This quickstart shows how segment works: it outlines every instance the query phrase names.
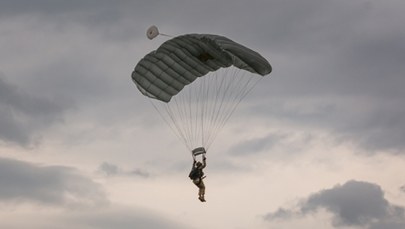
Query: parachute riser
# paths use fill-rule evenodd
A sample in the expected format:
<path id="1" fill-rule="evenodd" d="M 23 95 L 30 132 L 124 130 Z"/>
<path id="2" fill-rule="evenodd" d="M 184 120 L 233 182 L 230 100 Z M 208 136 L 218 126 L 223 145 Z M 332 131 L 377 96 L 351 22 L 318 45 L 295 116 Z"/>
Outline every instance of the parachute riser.
<path id="1" fill-rule="evenodd" d="M 196 161 L 202 161 L 202 158 L 201 160 L 197 160 L 197 157 L 202 156 L 200 157 L 205 158 L 206 153 L 207 153 L 204 147 L 198 147 L 196 148 L 191 151 L 193 159 Z"/>

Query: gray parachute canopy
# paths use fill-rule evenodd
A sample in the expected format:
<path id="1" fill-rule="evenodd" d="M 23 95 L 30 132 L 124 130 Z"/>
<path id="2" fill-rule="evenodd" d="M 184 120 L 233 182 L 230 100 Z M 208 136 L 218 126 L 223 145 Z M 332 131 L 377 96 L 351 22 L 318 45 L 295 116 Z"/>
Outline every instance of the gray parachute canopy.
<path id="1" fill-rule="evenodd" d="M 137 87 L 144 95 L 167 103 L 187 85 L 210 72 L 216 71 L 221 68 L 226 68 L 231 66 L 248 71 L 252 73 L 264 76 L 271 72 L 272 68 L 268 61 L 258 53 L 227 38 L 222 36 L 206 34 L 188 34 L 173 38 L 165 42 L 156 50 L 148 54 L 138 62 L 132 74 L 132 78 Z"/>

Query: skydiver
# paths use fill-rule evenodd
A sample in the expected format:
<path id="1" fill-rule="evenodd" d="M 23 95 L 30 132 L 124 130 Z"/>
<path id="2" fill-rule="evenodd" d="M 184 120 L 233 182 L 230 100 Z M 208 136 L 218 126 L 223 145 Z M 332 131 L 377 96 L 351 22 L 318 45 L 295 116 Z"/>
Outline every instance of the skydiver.
<path id="1" fill-rule="evenodd" d="M 194 159 L 192 167 L 192 169 L 189 176 L 193 181 L 193 182 L 199 189 L 198 195 L 199 195 L 198 199 L 202 202 L 206 202 L 204 195 L 205 195 L 205 186 L 203 180 L 205 178 L 203 170 L 206 166 L 206 158 L 203 154 L 203 162 L 202 164 L 199 160 L 198 162 Z"/>

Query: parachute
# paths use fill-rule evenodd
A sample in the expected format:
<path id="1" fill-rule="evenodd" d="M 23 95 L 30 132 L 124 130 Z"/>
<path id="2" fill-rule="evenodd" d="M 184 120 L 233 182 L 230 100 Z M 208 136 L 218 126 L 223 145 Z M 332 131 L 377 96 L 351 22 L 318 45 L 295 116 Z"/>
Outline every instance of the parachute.
<path id="1" fill-rule="evenodd" d="M 132 79 L 141 93 L 150 99 L 153 105 L 165 121 L 189 150 L 193 152 L 193 157 L 201 152 L 205 153 L 213 142 L 218 133 L 222 128 L 235 110 L 237 106 L 262 77 L 270 73 L 272 68 L 268 61 L 258 53 L 223 36 L 210 34 L 188 34 L 175 37 L 166 41 L 139 61 L 132 73 Z M 154 28 L 147 33 L 153 38 L 160 33 Z"/>

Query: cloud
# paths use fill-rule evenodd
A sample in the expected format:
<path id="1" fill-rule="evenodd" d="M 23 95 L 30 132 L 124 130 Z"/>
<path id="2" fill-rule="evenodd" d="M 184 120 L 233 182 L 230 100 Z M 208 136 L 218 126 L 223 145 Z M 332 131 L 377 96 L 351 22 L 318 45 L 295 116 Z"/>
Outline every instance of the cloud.
<path id="1" fill-rule="evenodd" d="M 316 135 L 312 133 L 306 132 L 299 132 L 298 130 L 290 129 L 285 129 L 279 130 L 273 132 L 272 130 L 262 135 L 256 133 L 254 137 L 250 137 L 246 139 L 243 139 L 234 144 L 228 151 L 228 155 L 240 157 L 259 156 L 271 157 L 274 159 L 288 160 L 294 157 L 299 156 L 304 149 L 308 149 L 308 146 L 311 146 L 316 139 Z M 288 154 L 284 153 L 288 151 Z"/>
<path id="2" fill-rule="evenodd" d="M 351 226 L 357 226 L 369 228 L 378 228 L 377 225 L 385 225 L 391 228 L 403 228 L 405 225 L 405 208 L 391 204 L 384 197 L 384 193 L 378 185 L 366 182 L 351 180 L 342 185 L 337 185 L 330 189 L 326 189 L 311 195 L 296 206 L 296 209 L 292 208 L 280 208 L 276 211 L 265 215 L 265 220 L 286 219 L 299 216 L 305 216 L 309 214 L 315 213 L 322 209 L 324 209 L 333 215 L 332 225 L 336 227 Z"/>
<path id="3" fill-rule="evenodd" d="M 107 176 L 134 176 L 146 178 L 150 176 L 150 175 L 148 172 L 138 168 L 133 169 L 129 170 L 123 169 L 118 166 L 117 165 L 106 162 L 104 162 L 99 166 L 98 171 L 99 172 Z"/>
<path id="4" fill-rule="evenodd" d="M 32 203 L 41 205 L 56 206 L 73 206 L 101 204 L 107 202 L 105 194 L 101 186 L 90 179 L 82 175 L 74 168 L 62 166 L 51 166 L 39 165 L 14 159 L 4 158 L 0 158 L 0 203 Z"/>
<path id="5" fill-rule="evenodd" d="M 141 208 L 121 206 L 117 205 L 112 205 L 101 208 L 77 209 L 74 211 L 67 210 L 62 212 L 48 212 L 44 211 L 36 212 L 26 212 L 22 213 L 18 211 L 8 212 L 2 212 L 2 216 L 8 216 L 1 219 L 0 224 L 0 228 L 38 229 L 67 229 L 71 228 L 88 229 L 111 229 L 115 228 L 126 229 L 140 228 L 145 229 L 158 229 L 162 228 L 173 229 L 177 229 L 194 228 L 191 226 L 187 226 L 175 220 L 168 218 L 160 213 Z"/>
<path id="6" fill-rule="evenodd" d="M 281 123 L 285 123 L 289 126 L 293 125 L 298 130 L 307 129 L 310 134 L 313 131 L 321 131 L 335 138 L 337 144 L 345 143 L 354 144 L 363 152 L 370 155 L 383 152 L 394 154 L 404 154 L 405 144 L 403 140 L 405 137 L 405 120 L 402 118 L 405 114 L 405 110 L 400 101 L 395 99 L 376 98 L 359 96 L 347 97 L 348 98 L 332 96 L 324 98 L 310 98 L 306 99 L 286 98 L 282 100 L 272 100 L 267 107 L 259 107 L 251 108 L 257 113 L 249 113 L 250 116 L 258 115 L 275 120 Z"/>
<path id="7" fill-rule="evenodd" d="M 218 3 L 214 1 L 195 3 L 180 1 L 176 4 L 157 1 L 121 1 L 115 5 L 103 0 L 96 3 L 92 1 L 51 1 L 47 0 L 29 1 L 18 0 L 0 2 L 0 14 L 7 19 L 27 15 L 37 15 L 38 24 L 25 19 L 3 30 L 8 36 L 4 39 L 5 49 L 3 59 L 17 65 L 13 70 L 21 72 L 20 62 L 34 63 L 39 62 L 34 68 L 28 68 L 27 74 L 38 91 L 47 91 L 51 96 L 61 93 L 88 106 L 103 102 L 107 104 L 119 104 L 118 98 L 127 98 L 138 93 L 130 81 L 128 76 L 138 59 L 149 51 L 144 47 L 145 36 L 145 29 L 151 24 L 156 24 L 170 34 L 180 34 L 184 32 L 200 32 L 221 33 L 258 51 L 269 58 L 274 67 L 274 72 L 258 87 L 266 99 L 259 105 L 274 110 L 269 99 L 279 96 L 280 101 L 296 101 L 303 104 L 323 100 L 313 108 L 324 109 L 312 114 L 294 114 L 295 110 L 281 110 L 276 117 L 300 124 L 307 122 L 315 128 L 322 128 L 327 132 L 332 132 L 338 139 L 357 144 L 370 152 L 389 150 L 402 153 L 404 148 L 405 124 L 402 118 L 405 112 L 402 105 L 404 94 L 401 86 L 404 82 L 404 35 L 401 30 L 404 17 L 400 8 L 391 2 L 383 5 L 373 2 L 340 2 L 327 3 L 319 0 L 313 0 L 303 3 L 299 1 L 274 1 L 270 3 L 255 0 L 255 9 L 242 1 L 236 1 L 231 4 Z M 3 111 L 1 125 L 8 129 L 6 139 L 26 143 L 32 141 L 32 136 L 26 134 L 20 122 L 10 122 L 5 118 L 10 115 Z M 358 111 L 369 103 L 375 103 L 373 109 Z M 173 14 L 181 3 L 183 9 L 182 14 Z M 41 50 L 49 50 L 41 53 L 41 59 L 36 56 Z M 252 21 L 250 15 L 261 15 Z M 223 14 L 224 11 L 236 12 L 233 14 Z M 341 98 L 347 99 L 342 103 L 338 104 Z M 127 85 L 132 89 L 122 90 Z M 251 112 L 259 112 L 258 107 Z M 104 112 L 110 108 L 103 107 Z M 272 147 L 267 144 L 261 147 Z M 161 40 L 152 45 L 160 44 Z M 239 25 L 234 27 L 227 24 Z"/>
<path id="8" fill-rule="evenodd" d="M 395 221 L 388 221 L 378 222 L 371 225 L 370 225 L 369 229 L 403 229 L 405 227 L 405 223 L 397 220 Z"/>
<path id="9" fill-rule="evenodd" d="M 229 150 L 231 155 L 240 155 L 256 153 L 271 149 L 275 144 L 278 144 L 284 140 L 288 137 L 286 134 L 276 133 L 271 133 L 263 137 L 248 139 L 244 141 L 237 144 Z"/>
<path id="10" fill-rule="evenodd" d="M 24 0 L 18 0 L 10 2 L 4 2 L 4 1 L 0 3 L 0 12 L 3 17 L 14 17 L 24 15 L 40 15 L 43 17 L 51 17 L 55 18 L 63 19 L 63 17 L 70 14 L 72 15 L 76 14 L 77 18 L 81 18 L 85 17 L 89 18 L 97 19 L 104 22 L 111 20 L 117 17 L 116 11 L 124 2 L 124 4 L 128 3 L 124 1 L 120 1 L 120 3 L 115 4 L 111 4 L 107 1 L 101 0 L 96 2 L 92 1 L 70 1 L 68 2 L 60 0 L 48 1 L 50 0 L 39 0 L 35 2 Z M 106 11 L 109 7 L 109 14 L 103 16 L 100 12 Z M 88 15 L 82 14 L 79 12 L 88 12 Z"/>
<path id="11" fill-rule="evenodd" d="M 404 185 L 400 187 L 400 191 L 405 192 L 405 185 Z"/>
<path id="12" fill-rule="evenodd" d="M 341 135 L 339 136 L 349 142 L 354 142 L 360 145 L 367 153 L 386 152 L 390 152 L 396 154 L 404 154 L 405 144 L 403 140 L 405 136 L 405 122 L 401 117 L 405 114 L 405 110 L 396 103 L 383 102 L 386 104 L 378 104 L 373 107 L 367 115 L 365 112 L 362 119 L 347 120 L 347 124 L 340 123 L 340 125 L 335 128 L 336 133 Z"/>
<path id="13" fill-rule="evenodd" d="M 0 76 L 0 140 L 16 143 L 23 146 L 27 146 L 33 143 L 35 137 L 39 135 L 44 130 L 55 123 L 63 121 L 62 114 L 65 109 L 62 105 L 51 99 L 50 99 L 36 95 L 29 94 L 22 91 L 17 87 L 7 82 Z"/>
<path id="14" fill-rule="evenodd" d="M 259 104 L 254 110 L 266 109 L 262 116 L 268 118 L 269 114 L 274 114 L 276 119 L 287 120 L 296 125 L 316 128 L 332 134 L 339 141 L 343 140 L 360 147 L 371 154 L 386 151 L 403 154 L 404 150 L 405 127 L 403 101 L 405 94 L 401 86 L 405 84 L 405 65 L 399 64 L 405 60 L 405 46 L 403 42 L 405 35 L 401 29 L 400 21 L 405 19 L 399 11 L 404 9 L 404 4 L 379 4 L 375 2 L 345 2 L 337 1 L 330 3 L 314 0 L 304 4 L 295 1 L 285 4 L 273 3 L 278 12 L 269 13 L 275 17 L 274 23 L 262 27 L 271 29 L 261 31 L 264 40 L 268 41 L 269 48 L 263 50 L 268 52 L 275 71 L 258 86 L 259 92 L 266 100 Z M 304 109 L 312 109 L 313 113 L 306 113 Z M 280 20 L 284 23 L 275 23 Z"/>
<path id="15" fill-rule="evenodd" d="M 69 28 L 85 27 L 88 32 L 94 32 L 98 34 L 100 38 L 108 41 L 133 42 L 134 38 L 145 37 L 145 29 L 157 20 L 161 22 L 161 19 L 157 19 L 156 15 L 163 13 L 163 15 L 168 13 L 167 7 L 174 7 L 173 4 L 163 2 L 155 0 L 132 2 L 134 1 L 123 0 L 114 4 L 107 0 L 91 1 L 67 1 L 57 0 L 53 1 L 45 0 L 39 0 L 34 2 L 25 0 L 18 0 L 14 1 L 0 2 L 0 18 L 14 20 L 20 18 L 26 19 L 28 18 L 32 21 L 38 21 L 41 23 L 35 28 L 50 27 L 55 27 L 59 32 Z"/>
<path id="16" fill-rule="evenodd" d="M 0 140 L 25 146 L 32 145 L 40 137 L 53 137 L 46 149 L 52 151 L 52 147 L 71 146 L 86 152 L 86 157 L 79 153 L 80 160 L 71 155 L 75 161 L 92 160 L 93 151 L 100 157 L 100 150 L 125 152 L 112 156 L 118 161 L 133 151 L 142 160 L 148 156 L 154 165 L 160 163 L 173 164 L 153 154 L 145 154 L 143 145 L 151 139 L 169 146 L 169 151 L 181 151 L 169 145 L 172 138 L 155 131 L 156 124 L 148 113 L 154 109 L 142 109 L 142 98 L 130 79 L 130 74 L 139 59 L 166 39 L 161 37 L 152 41 L 145 39 L 145 29 L 151 24 L 157 24 L 162 32 L 175 35 L 185 33 L 216 33 L 225 35 L 258 51 L 269 59 L 275 71 L 262 81 L 248 99 L 258 106 L 249 108 L 250 120 L 257 120 L 257 113 L 263 111 L 260 118 L 275 124 L 281 130 L 291 131 L 287 138 L 277 135 L 264 135 L 244 141 L 231 150 L 235 155 L 244 156 L 252 152 L 277 151 L 277 144 L 292 143 L 291 148 L 301 144 L 290 140 L 290 134 L 315 131 L 314 136 L 329 134 L 339 142 L 348 142 L 370 152 L 392 150 L 403 154 L 405 146 L 404 75 L 404 2 L 396 0 L 374 1 L 273 0 L 231 1 L 166 1 L 156 0 L 111 2 L 111 1 L 14 0 L 0 2 L 0 57 L 1 69 L 12 81 L 7 82 L 0 75 Z M 12 169 L 12 174 L 24 173 L 24 178 L 35 172 L 43 172 L 24 183 L 13 180 L 10 185 L 18 190 L 25 201 L 56 205 L 71 201 L 60 192 L 67 189 L 67 183 L 84 179 L 80 185 L 84 190 L 77 188 L 68 195 L 86 201 L 86 191 L 95 187 L 91 181 L 81 176 L 72 168 L 44 166 L 22 162 L 30 171 Z M 315 213 L 324 207 L 336 218 L 337 224 L 367 222 L 371 228 L 397 227 L 401 224 L 394 215 L 401 211 L 386 200 L 378 190 L 369 195 L 384 200 L 375 204 L 380 211 L 374 214 L 361 210 L 351 216 L 342 215 L 335 209 L 345 209 L 343 204 L 325 200 L 327 193 L 343 193 L 342 189 L 334 187 L 303 203 Z M 110 176 L 129 176 L 130 171 L 143 177 L 150 171 L 106 163 L 99 171 Z M 210 168 L 235 170 L 241 158 L 218 153 L 215 159 L 225 159 L 210 162 Z M 271 216 L 278 219 L 311 214 L 299 209 L 281 208 Z M 79 109 L 67 114 L 66 110 L 73 106 L 59 101 L 60 96 L 71 99 Z M 17 196 L 0 192 L 1 202 L 18 200 Z M 31 180 L 36 183 L 50 179 L 44 186 L 51 189 L 42 191 L 39 185 L 30 184 Z M 189 159 L 186 155 L 184 161 L 175 161 L 189 170 Z M 0 167 L 1 177 L 11 172 L 9 166 Z M 59 129 L 54 126 L 63 120 L 71 122 Z M 72 138 L 80 138 L 86 145 L 77 146 Z M 5 187 L 5 180 L 0 179 L 0 191 Z M 370 218 L 379 216 L 376 223 L 370 223 Z M 145 146 L 148 151 L 161 148 Z M 253 137 L 257 130 L 249 127 Z M 370 191 L 371 187 L 357 184 Z M 23 190 L 32 187 L 33 193 Z M 22 228 L 2 226 L 0 228 Z M 55 223 L 50 228 L 60 226 Z"/>
<path id="17" fill-rule="evenodd" d="M 157 229 L 164 228 L 173 229 L 190 228 L 184 226 L 177 222 L 168 219 L 162 216 L 158 213 L 149 211 L 144 209 L 128 208 L 112 208 L 105 211 L 104 210 L 93 212 L 88 212 L 83 215 L 74 214 L 73 221 L 77 223 L 78 228 L 85 226 L 96 229 L 104 229 L 117 228 L 128 229 L 136 227 L 136 228 Z"/>

